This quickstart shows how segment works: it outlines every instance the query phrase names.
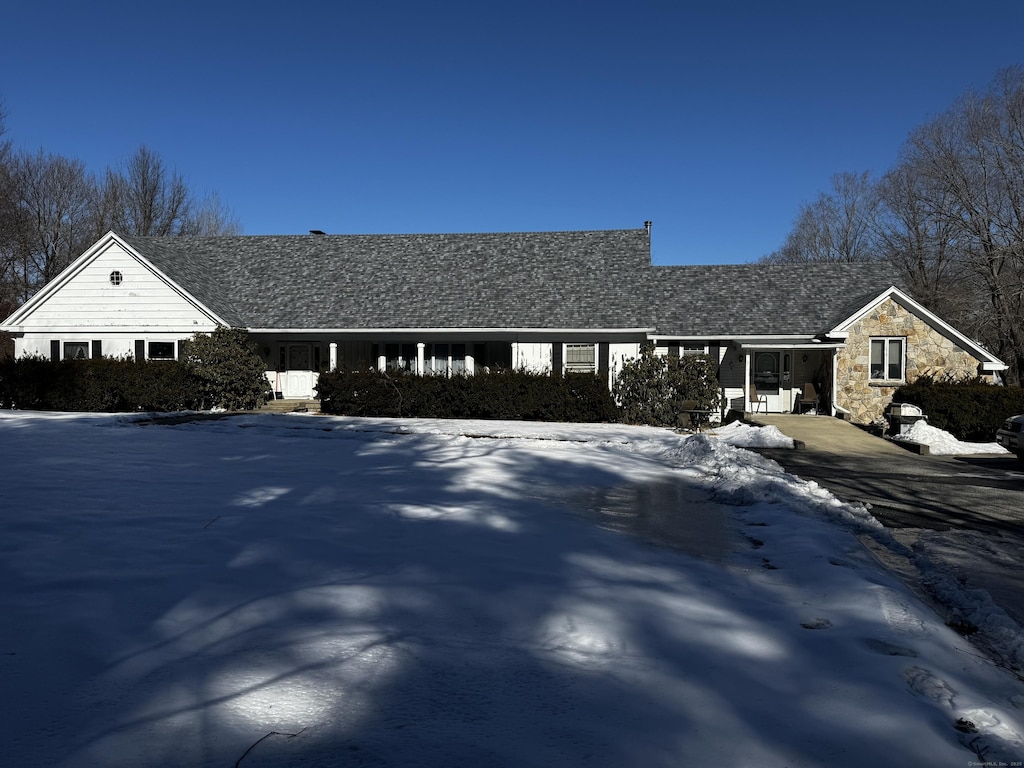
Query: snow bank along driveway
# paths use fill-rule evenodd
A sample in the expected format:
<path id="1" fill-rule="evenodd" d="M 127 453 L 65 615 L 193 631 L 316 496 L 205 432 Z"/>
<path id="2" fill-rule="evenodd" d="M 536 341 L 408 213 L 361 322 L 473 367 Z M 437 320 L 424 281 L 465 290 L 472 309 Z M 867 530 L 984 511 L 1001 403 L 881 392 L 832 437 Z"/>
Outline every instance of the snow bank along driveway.
<path id="1" fill-rule="evenodd" d="M 885 534 L 871 517 L 737 446 L 775 437 L 766 432 L 683 437 L 662 430 L 608 426 L 339 419 L 265 415 L 169 426 L 140 426 L 125 418 L 0 412 L 2 538 L 0 542 L 0 734 L 5 764 L 16 766 L 646 766 L 964 766 L 984 760 L 1021 760 L 1023 686 L 938 620 L 865 554 L 853 532 Z M 667 497 L 643 492 L 668 482 L 683 490 Z M 689 548 L 700 529 L 714 525 L 715 535 Z"/>

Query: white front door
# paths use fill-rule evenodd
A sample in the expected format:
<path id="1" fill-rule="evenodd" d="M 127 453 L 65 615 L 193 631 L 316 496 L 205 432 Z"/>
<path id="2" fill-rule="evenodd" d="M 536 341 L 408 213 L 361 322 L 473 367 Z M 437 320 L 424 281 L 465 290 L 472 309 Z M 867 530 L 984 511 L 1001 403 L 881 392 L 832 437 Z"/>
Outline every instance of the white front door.
<path id="1" fill-rule="evenodd" d="M 311 398 L 315 395 L 313 390 L 316 380 L 316 375 L 313 369 L 313 356 L 310 344 L 296 343 L 285 344 L 285 353 L 286 369 L 282 374 L 281 392 L 284 398 Z"/>

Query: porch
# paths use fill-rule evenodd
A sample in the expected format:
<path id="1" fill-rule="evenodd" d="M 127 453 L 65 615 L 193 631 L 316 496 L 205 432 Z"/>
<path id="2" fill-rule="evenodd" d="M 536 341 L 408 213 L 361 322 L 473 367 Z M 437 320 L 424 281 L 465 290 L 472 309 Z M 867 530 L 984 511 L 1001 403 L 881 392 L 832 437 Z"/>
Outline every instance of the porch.
<path id="1" fill-rule="evenodd" d="M 727 351 L 726 358 L 732 356 L 731 366 L 723 365 L 723 385 L 731 410 L 748 413 L 793 414 L 810 412 L 831 416 L 837 413 L 833 394 L 836 390 L 835 373 L 835 351 L 841 344 L 783 340 L 759 341 L 736 343 Z M 807 384 L 813 388 L 813 398 L 811 402 L 806 401 Z"/>

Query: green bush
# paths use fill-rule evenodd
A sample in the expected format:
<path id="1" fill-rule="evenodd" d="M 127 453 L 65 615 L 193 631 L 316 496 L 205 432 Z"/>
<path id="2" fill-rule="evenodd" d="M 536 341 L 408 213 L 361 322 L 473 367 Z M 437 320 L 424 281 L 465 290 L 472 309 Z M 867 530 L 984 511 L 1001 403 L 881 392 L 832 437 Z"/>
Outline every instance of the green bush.
<path id="1" fill-rule="evenodd" d="M 996 386 L 979 379 L 953 380 L 922 376 L 913 383 L 899 388 L 893 395 L 893 402 L 907 403 L 919 406 L 928 419 L 929 424 L 952 434 L 959 439 L 973 441 L 993 441 L 996 430 L 1009 416 L 1024 413 L 1024 388 Z"/>
<path id="2" fill-rule="evenodd" d="M 589 374 L 572 374 L 562 377 L 519 370 L 500 369 L 450 377 L 372 371 L 338 371 L 321 373 L 317 387 L 321 411 L 330 414 L 357 416 L 397 416 L 427 418 L 470 418 L 582 422 L 602 422 L 617 421 L 618 411 L 607 388 L 599 377 Z"/>
<path id="3" fill-rule="evenodd" d="M 688 423 L 685 404 L 694 404 L 690 409 L 718 412 L 722 406 L 722 393 L 718 382 L 716 361 L 708 355 L 666 356 L 655 355 L 653 343 L 642 346 L 640 356 L 625 363 L 617 377 L 612 390 L 621 408 L 623 420 L 627 423 L 677 427 Z"/>
<path id="4" fill-rule="evenodd" d="M 140 361 L 108 358 L 52 361 L 37 357 L 0 360 L 0 406 L 7 408 L 103 412 L 197 410 L 218 407 L 229 409 L 253 409 L 263 404 L 268 387 L 264 364 L 255 345 L 249 341 L 245 330 L 220 328 L 209 334 L 197 334 L 185 343 L 181 361 Z"/>
<path id="5" fill-rule="evenodd" d="M 172 361 L 136 362 L 130 359 L 101 358 L 86 360 L 51 361 L 37 357 L 0 360 L 0 407 L 28 410 L 57 410 L 81 412 L 172 411 L 198 408 L 195 382 L 181 364 Z"/>
<path id="6" fill-rule="evenodd" d="M 198 400 L 202 409 L 218 407 L 230 410 L 256 409 L 264 402 L 269 386 L 265 374 L 265 365 L 259 353 L 258 346 L 250 340 L 245 329 L 219 327 L 210 334 L 198 333 L 184 343 L 181 362 L 194 383 Z"/>

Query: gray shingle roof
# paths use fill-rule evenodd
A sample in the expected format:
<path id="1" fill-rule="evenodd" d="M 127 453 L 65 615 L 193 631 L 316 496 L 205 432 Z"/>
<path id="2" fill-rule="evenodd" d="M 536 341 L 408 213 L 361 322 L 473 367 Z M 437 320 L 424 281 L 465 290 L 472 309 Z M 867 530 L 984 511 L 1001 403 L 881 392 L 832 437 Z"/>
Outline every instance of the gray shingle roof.
<path id="1" fill-rule="evenodd" d="M 813 336 L 832 328 L 891 286 L 902 286 L 898 276 L 892 268 L 880 263 L 819 263 L 802 265 L 747 264 L 735 265 L 652 267 L 646 300 L 654 311 L 654 324 L 659 335 L 688 337 L 731 337 L 761 335 Z"/>
<path id="2" fill-rule="evenodd" d="M 230 324 L 252 328 L 577 328 L 644 327 L 649 313 L 637 299 L 644 273 L 649 267 L 649 243 L 646 230 L 615 230 L 611 231 L 489 234 L 249 236 L 198 238 L 123 238 L 136 250 Z"/>
<path id="3" fill-rule="evenodd" d="M 199 238 L 124 238 L 131 246 L 228 323 L 241 327 L 290 329 L 479 328 L 651 328 L 663 336 L 724 338 L 759 335 L 813 335 L 829 330 L 891 285 L 901 285 L 893 270 L 879 264 L 651 266 L 647 231 L 641 229 L 577 232 L 387 235 L 238 236 Z"/>

